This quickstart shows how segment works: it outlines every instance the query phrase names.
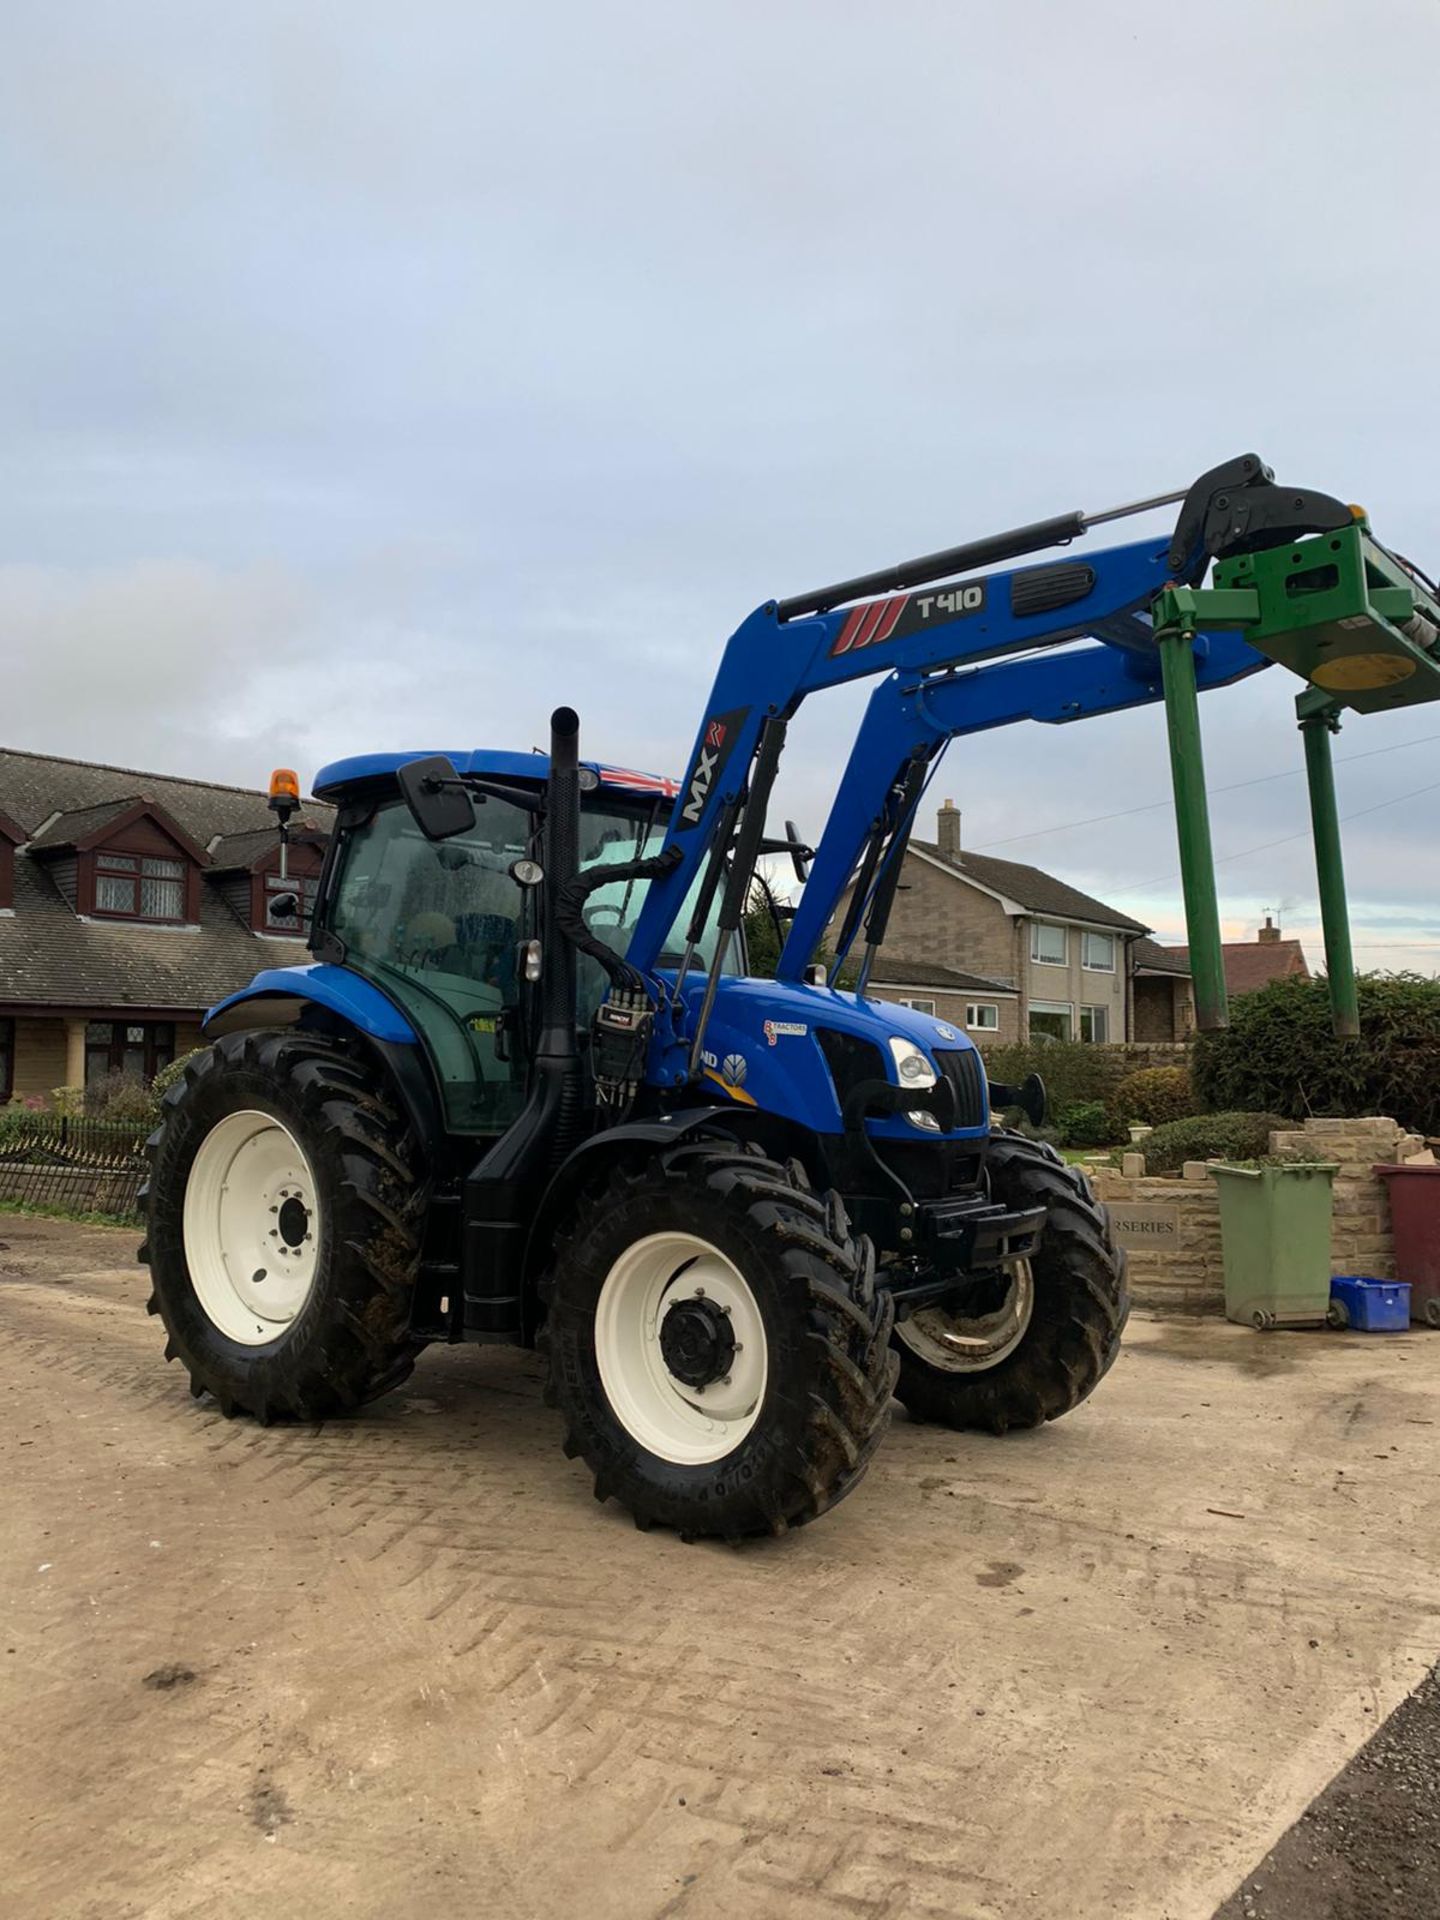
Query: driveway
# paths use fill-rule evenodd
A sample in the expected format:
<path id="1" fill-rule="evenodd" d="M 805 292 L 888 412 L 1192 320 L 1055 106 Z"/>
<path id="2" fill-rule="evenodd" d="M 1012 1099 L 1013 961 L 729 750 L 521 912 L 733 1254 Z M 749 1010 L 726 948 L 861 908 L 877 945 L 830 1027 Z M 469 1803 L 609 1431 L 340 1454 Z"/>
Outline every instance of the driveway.
<path id="1" fill-rule="evenodd" d="M 347 1424 L 263 1430 L 191 1402 L 178 1367 L 165 1368 L 131 1234 L 0 1217 L 0 1450 L 3 1460 L 0 1836 L 9 1920 L 210 1920 L 214 1916 L 425 1920 L 458 1912 L 603 1920 L 901 1920 L 1206 1920 L 1440 1655 L 1439 1336 L 1260 1335 L 1221 1324 L 1142 1321 L 1096 1399 L 1052 1428 L 999 1441 L 896 1422 L 855 1497 L 811 1529 L 737 1551 L 638 1533 L 563 1457 L 532 1357 L 502 1350 L 434 1351 L 402 1390 Z"/>

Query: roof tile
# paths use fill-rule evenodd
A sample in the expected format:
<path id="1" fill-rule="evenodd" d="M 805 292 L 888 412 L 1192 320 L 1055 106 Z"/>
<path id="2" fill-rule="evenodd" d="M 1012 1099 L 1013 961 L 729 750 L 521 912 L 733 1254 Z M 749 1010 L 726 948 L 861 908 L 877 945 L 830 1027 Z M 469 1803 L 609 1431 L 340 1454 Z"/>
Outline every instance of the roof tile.
<path id="1" fill-rule="evenodd" d="M 1089 922 L 1109 928 L 1142 933 L 1149 931 L 1143 924 L 1035 867 L 963 850 L 957 858 L 943 854 L 935 843 L 912 839 L 911 846 L 945 866 L 995 892 L 1003 893 L 1030 912 Z"/>

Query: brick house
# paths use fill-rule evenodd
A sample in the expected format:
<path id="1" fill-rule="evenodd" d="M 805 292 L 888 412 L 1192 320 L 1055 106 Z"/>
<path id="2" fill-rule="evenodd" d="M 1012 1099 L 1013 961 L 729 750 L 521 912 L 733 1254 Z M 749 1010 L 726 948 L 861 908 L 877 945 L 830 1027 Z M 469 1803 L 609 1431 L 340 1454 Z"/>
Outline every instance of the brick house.
<path id="1" fill-rule="evenodd" d="M 965 1008 L 975 1007 L 980 1018 L 962 1022 L 976 1034 L 1004 1041 L 1041 1034 L 1104 1043 L 1135 1039 L 1135 949 L 1149 930 L 1141 923 L 1036 867 L 962 850 L 959 812 L 948 799 L 938 811 L 935 841 L 912 838 L 874 981 L 890 997 L 900 997 L 898 977 L 921 966 L 953 970 L 976 985 L 965 990 Z M 1187 995 L 1172 983 L 1181 976 L 1184 961 L 1163 984 L 1170 1003 L 1171 1031 L 1155 1038 L 1183 1039 Z M 955 990 L 949 1000 L 953 1019 L 961 997 Z"/>
<path id="2" fill-rule="evenodd" d="M 1193 987 L 1185 948 L 1167 947 L 1145 936 L 1131 944 L 1132 980 L 1131 984 L 1132 1040 L 1144 1042 L 1176 1042 L 1185 1040 L 1195 1026 Z"/>
<path id="3" fill-rule="evenodd" d="M 1291 977 L 1310 978 L 1309 968 L 1299 939 L 1286 939 L 1268 914 L 1254 941 L 1222 943 L 1222 954 L 1227 993 L 1230 998 L 1254 990 L 1278 979 Z M 1177 946 L 1166 950 L 1188 968 L 1188 948 Z"/>
<path id="4" fill-rule="evenodd" d="M 14 750 L 0 750 L 0 1102 L 127 1075 L 145 1080 L 199 1040 L 199 1019 L 207 1007 L 242 985 L 262 966 L 306 960 L 300 917 L 278 911 L 273 901 L 287 891 L 300 896 L 302 914 L 315 895 L 331 809 L 309 802 L 293 825 L 288 882 L 280 882 L 276 826 L 263 793 Z"/>
<path id="5" fill-rule="evenodd" d="M 894 956 L 887 945 L 880 950 L 870 984 L 877 997 L 911 1006 L 996 1043 L 1012 1042 L 1019 1037 L 1019 993 L 1015 987 L 949 966 Z"/>

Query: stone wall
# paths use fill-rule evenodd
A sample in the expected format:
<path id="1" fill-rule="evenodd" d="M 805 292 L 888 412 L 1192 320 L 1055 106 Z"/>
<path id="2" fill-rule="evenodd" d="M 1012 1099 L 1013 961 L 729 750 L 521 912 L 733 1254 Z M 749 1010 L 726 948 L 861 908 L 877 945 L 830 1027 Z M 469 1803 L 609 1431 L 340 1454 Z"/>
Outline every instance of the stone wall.
<path id="1" fill-rule="evenodd" d="M 1224 1301 L 1218 1187 L 1204 1162 L 1188 1162 L 1182 1179 L 1150 1177 L 1139 1172 L 1140 1155 L 1125 1155 L 1128 1172 L 1097 1164 L 1087 1167 L 1097 1196 L 1109 1206 L 1128 1250 L 1131 1287 L 1136 1304 L 1170 1313 L 1220 1312 Z M 1389 1118 L 1357 1119 L 1310 1119 L 1301 1127 L 1272 1134 L 1269 1148 L 1276 1153 L 1299 1152 L 1338 1167 L 1333 1183 L 1332 1273 L 1395 1279 L 1394 1251 L 1386 1186 L 1373 1174 L 1374 1165 L 1401 1161 L 1424 1144 Z"/>

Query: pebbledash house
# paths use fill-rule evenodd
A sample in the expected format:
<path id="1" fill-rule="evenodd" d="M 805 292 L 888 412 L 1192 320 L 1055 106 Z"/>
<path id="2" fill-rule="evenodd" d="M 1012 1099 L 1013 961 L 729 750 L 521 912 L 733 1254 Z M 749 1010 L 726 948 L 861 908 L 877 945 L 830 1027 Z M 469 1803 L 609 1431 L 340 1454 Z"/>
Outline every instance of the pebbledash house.
<path id="1" fill-rule="evenodd" d="M 317 886 L 332 810 L 307 801 L 292 821 L 287 880 L 281 880 L 278 826 L 263 792 L 0 748 L 0 1099 L 48 1097 L 58 1087 L 97 1086 L 117 1075 L 147 1081 L 173 1057 L 200 1043 L 199 1020 L 208 1006 L 246 983 L 259 968 L 306 960 L 301 929 Z M 295 895 L 299 908 L 286 913 L 286 894 Z"/>

